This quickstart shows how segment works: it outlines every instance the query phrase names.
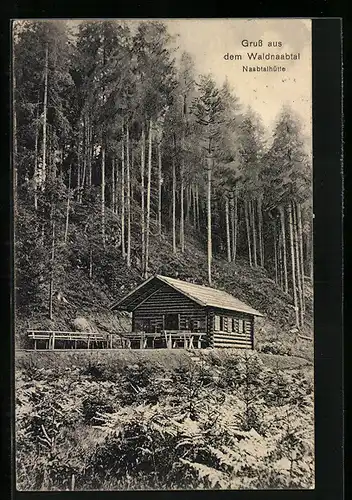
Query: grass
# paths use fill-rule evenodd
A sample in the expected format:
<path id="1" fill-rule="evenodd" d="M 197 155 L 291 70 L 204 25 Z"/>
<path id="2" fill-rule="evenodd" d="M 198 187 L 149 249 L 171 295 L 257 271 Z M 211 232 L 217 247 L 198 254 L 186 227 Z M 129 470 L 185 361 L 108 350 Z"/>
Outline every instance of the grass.
<path id="1" fill-rule="evenodd" d="M 233 358 L 244 352 L 242 349 L 213 349 L 189 351 L 182 349 L 148 349 L 144 350 L 134 349 L 118 349 L 114 350 L 50 351 L 16 351 L 16 369 L 29 369 L 33 366 L 37 369 L 54 369 L 62 373 L 70 367 L 82 368 L 88 364 L 98 364 L 104 366 L 112 366 L 116 371 L 128 366 L 145 362 L 155 370 L 171 371 L 181 366 L 191 364 L 191 357 L 195 354 L 210 364 L 222 364 L 225 360 Z M 265 365 L 269 367 L 277 367 L 281 369 L 291 369 L 314 365 L 311 360 L 296 356 L 286 356 L 257 352 Z"/>

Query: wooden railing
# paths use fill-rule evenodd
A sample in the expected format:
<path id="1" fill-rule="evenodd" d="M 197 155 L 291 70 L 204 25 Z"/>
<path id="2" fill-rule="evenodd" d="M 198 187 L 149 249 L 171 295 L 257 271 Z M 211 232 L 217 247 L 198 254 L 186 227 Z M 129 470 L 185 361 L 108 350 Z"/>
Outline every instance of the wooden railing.
<path id="1" fill-rule="evenodd" d="M 174 348 L 180 344 L 185 348 L 201 348 L 206 336 L 206 332 L 192 332 L 188 330 L 163 330 L 159 332 L 146 332 L 142 331 L 134 332 L 122 332 L 118 334 L 113 334 L 93 332 L 48 331 L 42 330 L 27 330 L 28 338 L 34 341 L 34 349 L 36 350 L 39 342 L 45 341 L 45 347 L 51 350 L 55 350 L 55 343 L 59 341 L 68 342 L 73 348 L 77 348 L 77 342 L 84 342 L 88 349 L 92 346 L 96 346 L 100 344 L 103 348 L 113 348 L 113 337 L 117 338 L 120 342 L 122 348 L 131 348 L 133 343 L 137 343 L 140 349 L 144 349 L 148 347 L 148 339 L 151 348 L 155 348 L 156 342 L 161 347 Z"/>
<path id="2" fill-rule="evenodd" d="M 36 349 L 38 341 L 46 341 L 46 347 L 50 349 L 55 349 L 55 342 L 60 340 L 62 341 L 71 342 L 76 348 L 77 342 L 86 342 L 88 350 L 93 343 L 101 342 L 103 346 L 112 348 L 113 335 L 95 332 L 81 332 L 59 331 L 27 330 L 28 338 L 34 340 L 34 349 Z"/>
<path id="3" fill-rule="evenodd" d="M 163 330 L 159 332 L 146 332 L 142 331 L 134 332 L 126 332 L 120 333 L 121 337 L 126 339 L 130 348 L 132 342 L 138 342 L 141 349 L 147 348 L 148 342 L 148 338 L 152 340 L 152 346 L 153 348 L 156 340 L 164 341 L 167 348 L 174 348 L 179 342 L 183 342 L 183 348 L 195 348 L 195 342 L 198 348 L 201 348 L 206 336 L 206 332 L 194 332 L 187 330 Z"/>

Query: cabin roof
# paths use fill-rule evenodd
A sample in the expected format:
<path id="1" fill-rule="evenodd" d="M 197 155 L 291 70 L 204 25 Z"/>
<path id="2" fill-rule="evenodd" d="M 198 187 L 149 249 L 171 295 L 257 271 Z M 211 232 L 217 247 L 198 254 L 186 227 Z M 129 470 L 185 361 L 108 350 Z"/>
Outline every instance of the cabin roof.
<path id="1" fill-rule="evenodd" d="M 112 305 L 111 309 L 129 310 L 130 311 L 134 310 L 141 302 L 145 300 L 153 293 L 164 284 L 168 285 L 190 299 L 204 307 L 208 306 L 250 314 L 256 316 L 263 316 L 261 313 L 224 291 L 183 281 L 173 278 L 160 275 L 156 275 L 147 280 L 127 295 L 122 299 Z"/>

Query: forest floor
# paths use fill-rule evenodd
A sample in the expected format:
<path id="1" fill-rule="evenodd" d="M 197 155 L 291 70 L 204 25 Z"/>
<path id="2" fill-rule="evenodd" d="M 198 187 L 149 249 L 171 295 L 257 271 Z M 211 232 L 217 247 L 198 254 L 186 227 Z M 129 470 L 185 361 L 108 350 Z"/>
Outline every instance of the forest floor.
<path id="1" fill-rule="evenodd" d="M 16 434 L 17 488 L 21 490 L 57 490 L 212 489 L 309 489 L 314 487 L 314 444 L 313 369 L 312 362 L 293 356 L 269 355 L 234 349 L 199 351 L 196 359 L 193 352 L 181 350 L 135 350 L 76 352 L 39 352 L 17 351 L 16 358 Z"/>

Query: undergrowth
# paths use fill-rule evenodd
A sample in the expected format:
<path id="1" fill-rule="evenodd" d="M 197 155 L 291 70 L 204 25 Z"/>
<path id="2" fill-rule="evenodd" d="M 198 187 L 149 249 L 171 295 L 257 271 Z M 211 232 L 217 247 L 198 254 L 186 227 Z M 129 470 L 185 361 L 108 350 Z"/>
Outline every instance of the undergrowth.
<path id="1" fill-rule="evenodd" d="M 281 369 L 277 366 L 268 366 L 259 353 L 246 351 L 226 356 L 208 352 L 196 362 L 184 353 L 171 366 L 143 357 L 113 363 L 113 357 L 103 363 L 102 357 L 76 359 L 72 364 L 54 363 L 41 365 L 40 359 L 19 358 L 16 369 L 16 437 L 17 487 L 21 490 L 54 490 L 213 489 L 312 488 L 314 484 L 313 433 L 313 385 L 311 368 Z"/>

